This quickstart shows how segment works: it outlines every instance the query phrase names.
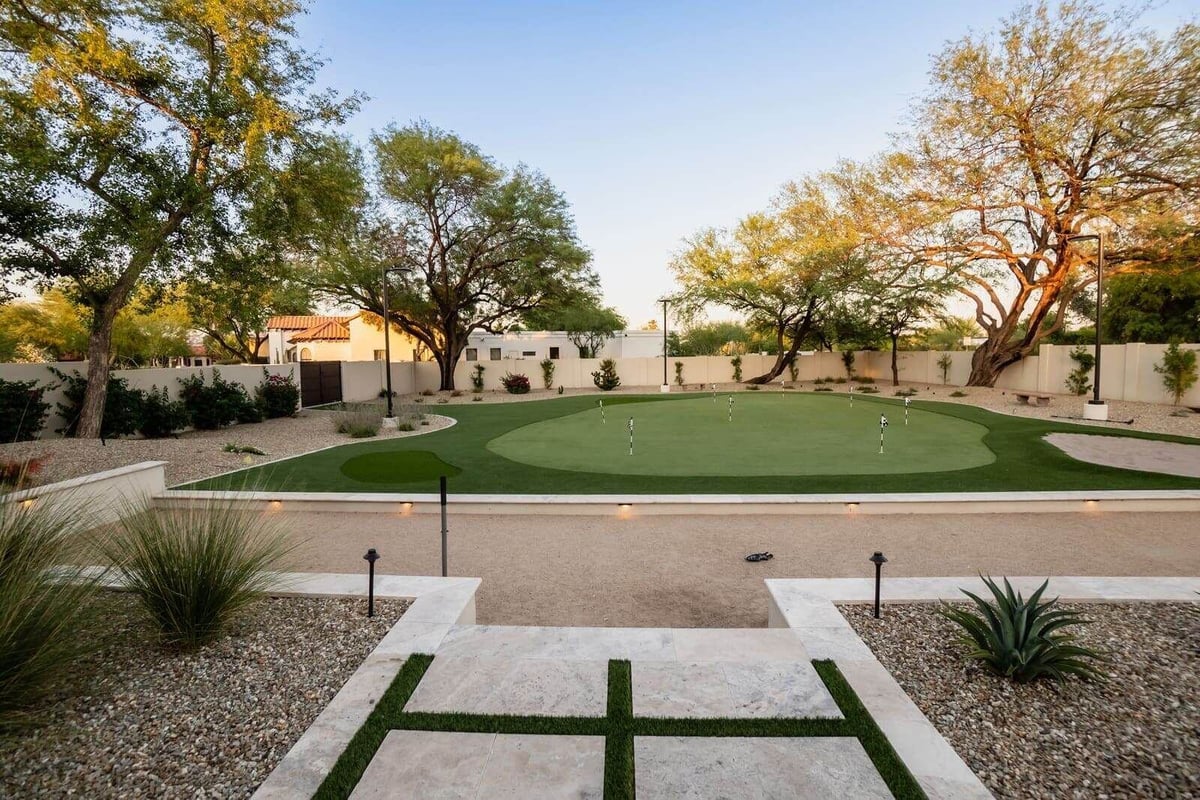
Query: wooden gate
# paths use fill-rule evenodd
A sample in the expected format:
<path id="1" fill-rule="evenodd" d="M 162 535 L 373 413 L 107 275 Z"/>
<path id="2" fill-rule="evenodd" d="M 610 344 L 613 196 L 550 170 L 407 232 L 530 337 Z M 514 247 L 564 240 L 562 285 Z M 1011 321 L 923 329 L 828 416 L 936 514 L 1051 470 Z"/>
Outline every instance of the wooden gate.
<path id="1" fill-rule="evenodd" d="M 341 371 L 341 361 L 302 361 L 300 368 L 301 406 L 306 407 L 342 401 Z"/>

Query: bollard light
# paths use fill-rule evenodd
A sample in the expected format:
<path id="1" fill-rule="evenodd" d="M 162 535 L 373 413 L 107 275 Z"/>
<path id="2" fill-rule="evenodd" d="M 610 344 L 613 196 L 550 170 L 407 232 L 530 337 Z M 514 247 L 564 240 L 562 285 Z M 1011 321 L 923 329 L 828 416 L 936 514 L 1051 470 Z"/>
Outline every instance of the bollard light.
<path id="1" fill-rule="evenodd" d="M 880 599 L 881 571 L 882 565 L 889 560 L 880 551 L 876 551 L 868 560 L 875 565 L 875 586 L 874 617 L 880 619 Z"/>
<path id="2" fill-rule="evenodd" d="M 380 559 L 380 556 L 375 548 L 369 548 L 367 552 L 363 557 L 369 563 L 368 607 L 368 617 L 374 617 L 374 582 L 375 562 Z"/>

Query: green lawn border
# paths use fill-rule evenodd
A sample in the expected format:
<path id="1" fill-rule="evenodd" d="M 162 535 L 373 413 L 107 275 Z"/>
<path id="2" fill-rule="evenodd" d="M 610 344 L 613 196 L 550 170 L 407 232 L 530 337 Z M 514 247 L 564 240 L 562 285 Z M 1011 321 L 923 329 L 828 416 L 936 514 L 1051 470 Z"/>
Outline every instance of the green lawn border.
<path id="1" fill-rule="evenodd" d="M 560 717 L 411 712 L 402 710 L 433 660 L 432 655 L 412 654 L 313 796 L 315 800 L 344 800 L 351 794 L 389 731 L 403 730 L 605 736 L 604 800 L 635 800 L 634 738 L 638 736 L 762 737 L 847 736 L 857 738 L 896 800 L 926 800 L 926 795 L 832 660 L 813 660 L 813 666 L 835 700 L 844 718 L 730 719 L 637 718 L 633 716 L 632 671 L 629 660 L 609 660 L 606 717 Z"/>
<path id="2" fill-rule="evenodd" d="M 471 404 L 438 406 L 437 412 L 455 418 L 459 424 L 418 436 L 349 443 L 243 469 L 174 488 L 216 490 L 427 494 L 438 492 L 437 480 L 379 483 L 354 482 L 341 474 L 340 466 L 347 458 L 363 453 L 398 450 L 426 450 L 464 471 L 449 482 L 451 494 L 619 495 L 674 494 L 839 494 L 1200 489 L 1200 479 L 1105 467 L 1076 460 L 1042 439 L 1049 432 L 1088 434 L 1199 444 L 1198 438 L 1149 433 L 1022 417 L 966 405 L 919 398 L 918 408 L 983 424 L 988 430 L 982 441 L 996 456 L 994 463 L 974 468 L 944 472 L 855 475 L 765 476 L 653 476 L 579 472 L 538 467 L 509 460 L 487 450 L 487 442 L 515 428 L 595 407 L 597 396 L 579 396 L 514 403 Z M 671 395 L 627 395 L 605 398 L 605 406 L 695 399 L 695 394 Z M 862 396 L 855 401 L 878 404 L 882 410 L 903 408 L 900 399 Z"/>

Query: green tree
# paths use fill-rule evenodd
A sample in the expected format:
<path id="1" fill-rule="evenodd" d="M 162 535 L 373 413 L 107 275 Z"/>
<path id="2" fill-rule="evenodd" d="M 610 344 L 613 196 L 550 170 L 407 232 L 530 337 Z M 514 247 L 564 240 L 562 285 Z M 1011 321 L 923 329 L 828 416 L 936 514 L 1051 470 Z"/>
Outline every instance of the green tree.
<path id="1" fill-rule="evenodd" d="M 1166 343 L 1173 339 L 1188 342 L 1200 342 L 1200 273 L 1189 272 L 1181 274 L 1160 274 L 1124 275 L 1114 278 L 1105 286 L 1104 327 L 1106 337 L 1118 342 Z"/>
<path id="2" fill-rule="evenodd" d="M 325 295 L 382 315 L 382 266 L 399 264 L 412 270 L 407 276 L 393 278 L 388 315 L 400 328 L 428 347 L 440 367 L 442 389 L 454 389 L 454 369 L 473 329 L 501 332 L 541 305 L 594 290 L 597 280 L 589 265 L 589 254 L 579 243 L 566 199 L 546 178 L 526 168 L 504 169 L 460 137 L 421 122 L 404 127 L 391 127 L 373 137 L 380 192 L 379 204 L 362 210 L 363 224 L 319 262 L 312 281 Z"/>
<path id="3" fill-rule="evenodd" d="M 864 225 L 875 224 L 874 239 L 962 279 L 957 290 L 971 301 L 987 340 L 974 352 L 969 385 L 993 385 L 1003 368 L 1029 354 L 1043 338 L 1064 326 L 1071 299 L 1095 282 L 1095 243 L 1076 241 L 1078 234 L 1108 229 L 1107 267 L 1113 274 L 1142 270 L 1167 257 L 1170 247 L 1152 247 L 1148 232 L 1165 209 L 1188 206 L 1200 188 L 1200 140 L 1194 135 L 1200 124 L 1200 26 L 1190 22 L 1162 37 L 1139 24 L 1134 13 L 1106 10 L 1086 2 L 1066 2 L 1054 8 L 1041 1 L 1014 12 L 994 34 L 972 34 L 947 46 L 934 60 L 931 89 L 915 110 L 915 124 L 901 152 L 866 170 L 840 170 L 847 196 L 854 196 Z"/>
<path id="4" fill-rule="evenodd" d="M 752 337 L 744 324 L 730 321 L 717 321 L 690 325 L 680 338 L 678 355 L 689 356 L 707 356 L 743 354 L 748 352 L 748 345 Z"/>
<path id="5" fill-rule="evenodd" d="M 1162 363 L 1154 365 L 1155 371 L 1163 376 L 1163 384 L 1167 391 L 1172 394 L 1174 404 L 1178 405 L 1182 397 L 1197 381 L 1197 356 L 1194 350 L 1181 348 L 1179 342 L 1171 342 L 1164 353 Z"/>
<path id="6" fill-rule="evenodd" d="M 966 317 L 940 316 L 933 326 L 922 328 L 914 334 L 913 343 L 916 348 L 940 351 L 956 351 L 968 349 L 964 341 L 982 335 L 982 330 L 974 320 Z"/>
<path id="7" fill-rule="evenodd" d="M 540 330 L 565 331 L 570 341 L 577 347 L 581 358 L 596 358 L 605 342 L 627 325 L 626 319 L 611 307 L 603 306 L 599 297 L 589 292 L 542 305 L 523 315 L 528 329 Z"/>
<path id="8" fill-rule="evenodd" d="M 43 285 L 65 279 L 73 297 L 90 309 L 88 384 L 77 435 L 98 437 L 105 404 L 114 328 L 118 314 L 141 287 L 172 282 L 225 231 L 234 231 L 252 198 L 269 194 L 296 150 L 323 124 L 342 121 L 355 102 L 309 92 L 318 63 L 294 45 L 293 20 L 302 8 L 298 0 L 252 3 L 230 0 L 190 3 L 172 0 L 84 1 L 29 0 L 0 4 L 0 50 L 5 50 L 5 70 L 0 73 L 0 209 L 0 269 L 6 278 L 31 279 Z"/>

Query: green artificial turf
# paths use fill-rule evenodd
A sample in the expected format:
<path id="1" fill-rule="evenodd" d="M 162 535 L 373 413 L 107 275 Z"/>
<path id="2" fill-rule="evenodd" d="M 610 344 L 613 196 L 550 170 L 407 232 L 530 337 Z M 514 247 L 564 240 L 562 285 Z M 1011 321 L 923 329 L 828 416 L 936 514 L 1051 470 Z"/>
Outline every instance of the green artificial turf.
<path id="1" fill-rule="evenodd" d="M 656 494 L 843 493 L 1084 490 L 1095 489 L 1198 489 L 1199 479 L 1108 468 L 1074 460 L 1041 438 L 1050 432 L 1085 433 L 1196 443 L 1190 439 L 1016 417 L 959 404 L 913 399 L 909 428 L 905 429 L 901 399 L 857 396 L 851 413 L 846 394 L 761 392 L 735 394 L 734 423 L 727 422 L 727 396 L 717 396 L 715 420 L 711 396 L 694 394 L 605 397 L 606 421 L 600 424 L 596 395 L 511 403 L 440 405 L 438 413 L 456 418 L 458 425 L 420 436 L 349 444 L 188 484 L 186 488 L 316 492 L 373 492 L 436 493 L 439 482 L 430 472 L 431 456 L 447 464 L 451 493 L 590 494 Z M 589 443 L 559 444 L 549 456 L 531 433 L 571 429 L 590 419 Z M 527 462 L 538 457 L 596 465 L 591 470 L 553 468 Z M 889 416 L 885 453 L 878 454 L 879 414 Z M 635 415 L 635 456 L 628 456 L 627 418 Z M 733 442 L 731 425 L 755 439 L 753 446 Z M 991 462 L 953 468 L 958 458 L 982 459 L 986 449 Z M 653 423 L 673 426 L 677 434 L 661 438 Z M 499 452 L 519 442 L 523 444 L 509 458 Z M 672 421 L 675 416 L 695 422 L 691 428 Z M 641 473 L 643 462 L 659 465 Z M 381 461 L 355 460 L 361 456 L 379 457 Z M 375 464 L 367 475 L 356 470 Z M 612 472 L 615 461 L 626 465 Z"/>
<path id="2" fill-rule="evenodd" d="M 812 662 L 843 715 L 844 719 L 815 718 L 721 719 L 636 718 L 633 714 L 632 672 L 629 660 L 609 661 L 607 709 L 606 717 L 554 717 L 449 713 L 406 712 L 402 710 L 434 658 L 417 654 L 410 657 L 314 795 L 315 800 L 340 800 L 349 797 L 390 729 L 487 733 L 605 736 L 604 800 L 634 800 L 636 784 L 634 742 L 636 736 L 752 737 L 812 737 L 845 736 L 857 738 L 896 800 L 923 800 L 926 796 L 832 660 Z"/>
<path id="3" fill-rule="evenodd" d="M 988 428 L 978 423 L 914 407 L 905 426 L 903 408 L 885 411 L 891 418 L 885 433 L 884 453 L 880 455 L 880 404 L 815 394 L 761 393 L 737 395 L 730 411 L 729 396 L 702 397 L 667 403 L 655 402 L 622 405 L 603 414 L 594 408 L 519 427 L 488 442 L 488 450 L 516 462 L 553 469 L 616 474 L 687 476 L 800 476 L 833 474 L 856 475 L 957 470 L 987 465 L 995 458 L 982 441 Z M 634 420 L 634 445 L 631 457 L 628 421 Z"/>

